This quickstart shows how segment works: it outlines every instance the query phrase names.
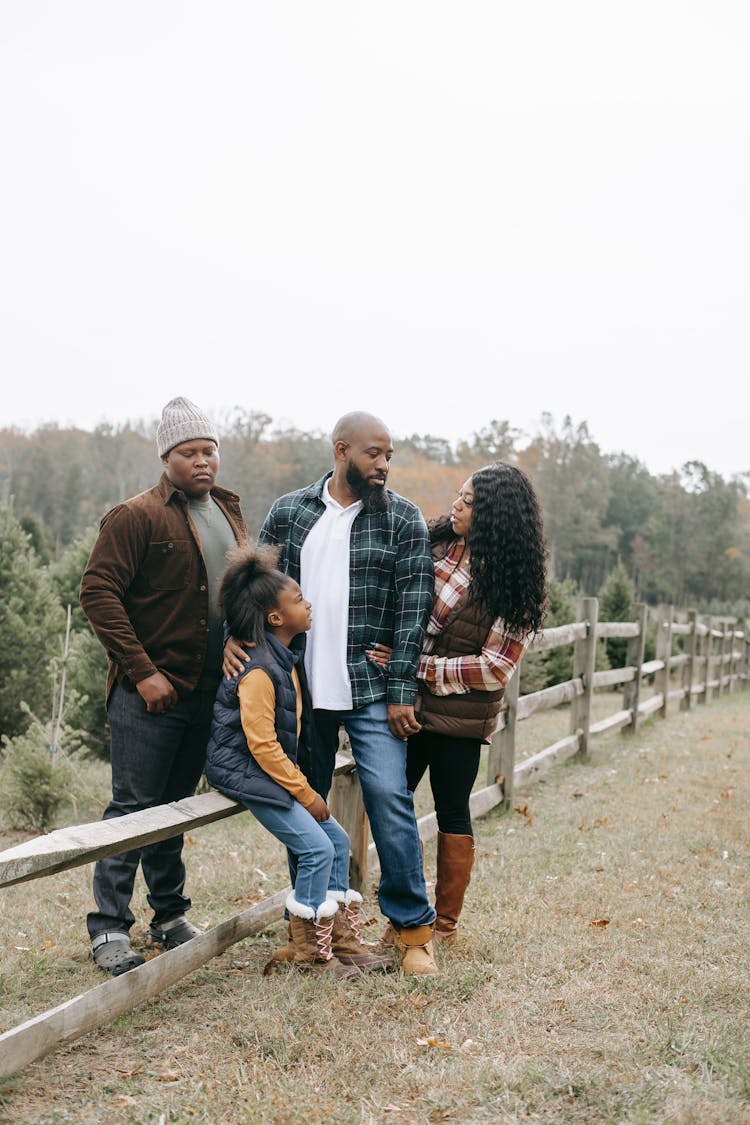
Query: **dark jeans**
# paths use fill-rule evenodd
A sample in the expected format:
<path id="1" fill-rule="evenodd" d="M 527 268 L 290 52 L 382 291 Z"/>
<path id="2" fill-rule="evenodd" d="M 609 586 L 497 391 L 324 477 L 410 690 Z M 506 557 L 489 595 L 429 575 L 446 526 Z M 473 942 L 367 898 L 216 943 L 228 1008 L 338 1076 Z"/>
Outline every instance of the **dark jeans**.
<path id="1" fill-rule="evenodd" d="M 419 838 L 412 795 L 406 784 L 406 744 L 392 734 L 388 725 L 386 702 L 377 701 L 355 710 L 340 711 L 318 710 L 314 712 L 316 743 L 310 783 L 323 797 L 327 796 L 332 779 L 340 726 L 344 726 L 349 737 L 367 814 L 381 867 L 378 895 L 381 911 L 398 929 L 419 927 L 434 922 L 435 912 L 427 897 Z"/>
<path id="2" fill-rule="evenodd" d="M 479 740 L 455 738 L 426 731 L 422 731 L 408 739 L 406 772 L 408 788 L 413 792 L 428 769 L 439 831 L 448 834 L 473 835 L 469 803 L 470 794 L 478 773 L 481 744 Z"/>
<path id="3" fill-rule="evenodd" d="M 140 695 L 115 686 L 110 698 L 108 713 L 111 737 L 112 798 L 103 815 L 104 820 L 174 801 L 193 795 L 203 769 L 214 700 L 214 692 L 196 691 L 162 714 L 149 714 Z M 162 923 L 188 910 L 192 902 L 184 895 L 185 869 L 182 858 L 183 836 L 179 835 L 147 846 L 102 859 L 95 866 L 93 891 L 98 910 L 88 915 L 87 926 L 91 937 L 108 930 L 127 932 L 135 920 L 130 907 L 136 872 L 140 862 L 149 893 L 147 897 L 156 923 Z"/>

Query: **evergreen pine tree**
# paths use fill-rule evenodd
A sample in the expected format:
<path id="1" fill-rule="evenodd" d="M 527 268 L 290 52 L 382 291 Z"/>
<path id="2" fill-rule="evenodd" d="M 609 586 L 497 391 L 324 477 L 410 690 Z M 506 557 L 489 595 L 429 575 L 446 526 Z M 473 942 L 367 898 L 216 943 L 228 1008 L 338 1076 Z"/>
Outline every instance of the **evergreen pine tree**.
<path id="1" fill-rule="evenodd" d="M 65 615 L 58 601 L 47 570 L 41 566 L 25 532 L 8 507 L 0 507 L 0 735 L 12 737 L 27 730 L 30 715 L 21 709 L 22 700 L 37 713 L 50 713 L 52 706 L 52 674 L 53 656 L 60 654 L 65 628 Z"/>
<path id="2" fill-rule="evenodd" d="M 599 595 L 599 620 L 604 621 L 630 621 L 633 615 L 634 586 L 621 560 L 608 577 Z M 625 665 L 627 652 L 627 640 L 623 638 L 607 638 L 606 643 L 606 651 L 611 667 L 620 668 Z"/>

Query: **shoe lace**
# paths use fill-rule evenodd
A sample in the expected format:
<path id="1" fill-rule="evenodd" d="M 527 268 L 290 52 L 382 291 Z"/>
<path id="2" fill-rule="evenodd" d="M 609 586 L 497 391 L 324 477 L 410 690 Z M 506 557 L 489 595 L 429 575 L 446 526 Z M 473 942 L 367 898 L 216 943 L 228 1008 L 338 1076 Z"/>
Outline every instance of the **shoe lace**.
<path id="1" fill-rule="evenodd" d="M 315 923 L 315 930 L 316 942 L 320 955 L 327 961 L 331 960 L 333 955 L 332 946 L 333 916 Z"/>
<path id="2" fill-rule="evenodd" d="M 357 943 L 364 946 L 368 945 L 361 933 L 360 924 L 360 918 L 358 910 L 350 904 L 345 904 L 344 911 L 346 919 L 353 933 Z"/>

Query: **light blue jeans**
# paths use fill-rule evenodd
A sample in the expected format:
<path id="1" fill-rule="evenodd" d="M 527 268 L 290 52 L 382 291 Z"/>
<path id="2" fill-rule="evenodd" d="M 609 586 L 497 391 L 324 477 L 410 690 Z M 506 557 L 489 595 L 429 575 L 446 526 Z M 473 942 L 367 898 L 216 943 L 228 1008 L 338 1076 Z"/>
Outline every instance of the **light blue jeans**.
<path id="1" fill-rule="evenodd" d="M 391 733 L 387 720 L 386 701 L 377 701 L 356 710 L 338 711 L 314 710 L 316 736 L 310 780 L 311 785 L 325 797 L 330 789 L 340 726 L 343 725 L 349 737 L 373 837 L 381 864 L 381 874 L 378 895 L 381 912 L 399 929 L 416 927 L 434 922 L 435 912 L 427 897 L 420 840 L 417 827 L 412 794 L 406 780 L 406 744 Z"/>
<path id="2" fill-rule="evenodd" d="M 316 821 L 307 809 L 296 800 L 289 809 L 258 801 L 248 801 L 244 803 L 262 825 L 286 846 L 289 853 L 290 871 L 294 871 L 294 895 L 297 902 L 316 911 L 326 899 L 328 890 L 346 892 L 349 887 L 349 856 L 350 844 L 348 834 L 333 817 L 321 822 Z"/>

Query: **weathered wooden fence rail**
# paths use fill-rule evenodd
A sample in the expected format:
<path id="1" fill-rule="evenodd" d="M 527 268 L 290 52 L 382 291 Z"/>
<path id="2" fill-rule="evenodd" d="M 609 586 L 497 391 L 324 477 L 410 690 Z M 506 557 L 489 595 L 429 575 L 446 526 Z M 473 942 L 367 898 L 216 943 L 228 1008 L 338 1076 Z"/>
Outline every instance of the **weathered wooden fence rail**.
<path id="1" fill-rule="evenodd" d="M 505 707 L 488 753 L 487 785 L 471 794 L 471 812 L 475 818 L 512 801 L 514 788 L 532 781 L 550 767 L 574 756 L 586 759 L 592 739 L 616 728 L 634 734 L 643 718 L 656 714 L 666 719 L 676 704 L 683 710 L 746 685 L 750 677 L 750 644 L 730 619 L 699 621 L 696 612 L 687 613 L 687 621 L 676 621 L 671 607 L 656 618 L 656 659 L 644 661 L 648 621 L 647 606 L 638 605 L 634 622 L 598 622 L 598 599 L 586 597 L 579 602 L 577 622 L 545 630 L 528 646 L 531 653 L 573 644 L 573 674 L 570 680 L 521 697 L 519 693 L 520 675 L 515 675 L 506 694 Z M 179 948 L 166 952 L 124 975 L 108 981 L 0 1035 L 0 1076 L 8 1075 L 107 1022 L 172 985 L 236 942 L 261 931 L 282 916 L 288 887 Z M 214 791 L 189 799 L 111 820 L 61 829 L 0 853 L 0 887 L 39 878 L 198 828 L 246 810 Z M 330 804 L 352 839 L 352 885 L 362 886 L 368 873 L 378 869 L 377 855 L 372 844 L 353 761 L 339 755 Z M 539 712 L 570 703 L 570 734 L 517 763 L 514 758 L 517 724 Z M 628 640 L 625 667 L 596 672 L 597 642 L 613 637 Z M 622 707 L 592 723 L 592 700 L 595 690 L 623 686 Z M 421 838 L 427 841 L 438 833 L 434 812 L 418 820 Z M 641 702 L 641 687 L 647 678 L 654 677 L 654 694 Z M 680 686 L 673 687 L 674 673 L 681 670 Z"/>

